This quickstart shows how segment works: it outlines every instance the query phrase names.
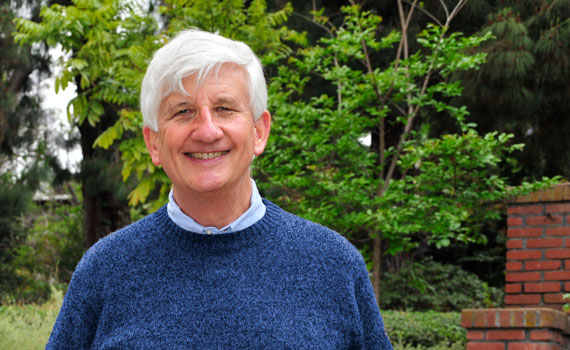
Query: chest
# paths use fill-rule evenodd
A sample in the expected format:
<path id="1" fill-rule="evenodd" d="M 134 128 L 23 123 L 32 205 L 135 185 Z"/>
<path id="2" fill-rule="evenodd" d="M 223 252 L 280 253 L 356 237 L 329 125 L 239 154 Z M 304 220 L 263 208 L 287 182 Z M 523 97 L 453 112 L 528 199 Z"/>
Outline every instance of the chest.
<path id="1" fill-rule="evenodd" d="M 302 344 L 304 348 L 325 349 L 348 349 L 352 341 L 358 337 L 359 328 L 355 321 L 358 311 L 350 300 L 353 287 L 348 279 L 318 267 L 283 261 L 275 261 L 271 264 L 244 263 L 237 258 L 231 261 L 219 260 L 198 261 L 192 260 L 155 264 L 136 262 L 108 280 L 95 343 L 101 348 L 234 348 L 293 349 Z"/>

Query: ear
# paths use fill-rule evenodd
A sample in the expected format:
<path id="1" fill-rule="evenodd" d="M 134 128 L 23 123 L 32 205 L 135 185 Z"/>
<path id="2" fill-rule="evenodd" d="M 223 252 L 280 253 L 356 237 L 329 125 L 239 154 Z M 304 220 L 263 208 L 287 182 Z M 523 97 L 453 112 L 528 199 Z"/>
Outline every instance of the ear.
<path id="1" fill-rule="evenodd" d="M 269 136 L 271 125 L 271 114 L 266 109 L 262 114 L 260 118 L 255 121 L 255 136 L 254 153 L 256 157 L 262 154 L 264 150 Z"/>
<path id="2" fill-rule="evenodd" d="M 158 146 L 158 132 L 151 129 L 147 126 L 143 126 L 143 135 L 145 143 L 151 157 L 152 162 L 156 166 L 160 166 L 160 154 Z"/>

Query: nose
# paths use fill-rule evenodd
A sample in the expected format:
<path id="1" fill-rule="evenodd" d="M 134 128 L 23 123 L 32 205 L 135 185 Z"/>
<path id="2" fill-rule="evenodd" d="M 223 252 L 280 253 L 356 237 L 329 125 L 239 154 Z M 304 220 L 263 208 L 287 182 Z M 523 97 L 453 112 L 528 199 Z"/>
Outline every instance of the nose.
<path id="1" fill-rule="evenodd" d="M 195 127 L 191 134 L 192 140 L 199 142 L 206 143 L 211 143 L 223 137 L 223 132 L 216 124 L 212 114 L 208 107 L 204 107 L 199 110 L 198 116 L 195 121 Z"/>

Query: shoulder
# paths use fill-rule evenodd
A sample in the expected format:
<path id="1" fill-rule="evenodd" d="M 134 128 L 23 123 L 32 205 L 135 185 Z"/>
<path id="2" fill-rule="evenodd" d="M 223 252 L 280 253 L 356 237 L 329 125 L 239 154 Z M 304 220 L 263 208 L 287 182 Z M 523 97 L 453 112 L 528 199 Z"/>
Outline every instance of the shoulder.
<path id="1" fill-rule="evenodd" d="M 168 226 L 164 219 L 167 215 L 164 207 L 157 211 L 102 238 L 89 248 L 81 260 L 76 270 L 89 269 L 101 269 L 108 265 L 112 265 L 118 259 L 122 259 L 127 256 L 138 253 L 146 247 L 150 247 L 154 245 L 153 240 L 157 240 L 160 235 L 159 232 L 163 232 L 164 226 Z"/>
<path id="2" fill-rule="evenodd" d="M 268 215 L 276 215 L 281 218 L 276 225 L 276 229 L 285 240 L 293 247 L 301 249 L 307 253 L 317 257 L 339 259 L 349 264 L 358 263 L 363 263 L 363 258 L 359 251 L 343 236 L 337 232 L 327 227 L 300 217 L 284 210 L 268 200 L 264 199 Z"/>

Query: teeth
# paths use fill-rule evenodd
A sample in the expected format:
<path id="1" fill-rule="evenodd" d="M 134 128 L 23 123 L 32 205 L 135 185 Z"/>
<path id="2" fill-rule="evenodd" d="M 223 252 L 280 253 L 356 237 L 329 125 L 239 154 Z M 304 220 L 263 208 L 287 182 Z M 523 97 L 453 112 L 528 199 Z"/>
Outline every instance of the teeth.
<path id="1" fill-rule="evenodd" d="M 202 153 L 200 152 L 186 153 L 189 157 L 197 159 L 210 159 L 214 158 L 219 157 L 229 152 L 227 151 L 222 151 L 224 152 L 220 152 Z"/>

